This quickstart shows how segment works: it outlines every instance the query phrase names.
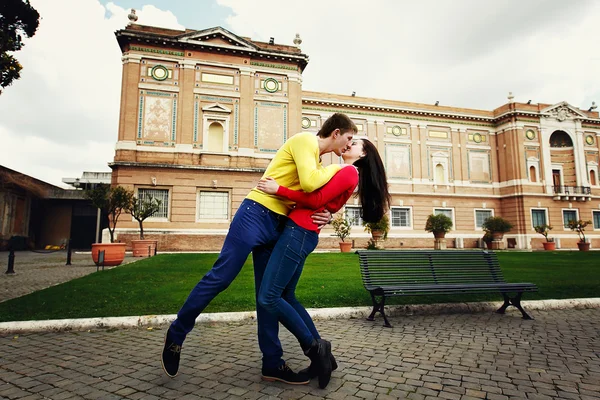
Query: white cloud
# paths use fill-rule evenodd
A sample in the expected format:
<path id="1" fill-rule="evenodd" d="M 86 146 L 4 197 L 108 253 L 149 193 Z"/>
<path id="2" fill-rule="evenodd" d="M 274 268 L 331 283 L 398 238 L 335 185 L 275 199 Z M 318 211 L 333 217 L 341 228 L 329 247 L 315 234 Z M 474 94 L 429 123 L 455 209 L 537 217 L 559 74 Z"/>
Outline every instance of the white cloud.
<path id="1" fill-rule="evenodd" d="M 120 50 L 113 31 L 124 28 L 128 22 L 129 11 L 112 3 L 107 4 L 106 8 L 96 0 L 61 1 L 45 0 L 32 0 L 32 4 L 42 16 L 37 33 L 16 56 L 24 67 L 21 78 L 6 89 L 0 97 L 0 164 L 60 186 L 62 177 L 79 177 L 83 171 L 109 171 L 107 164 L 114 156 L 114 146 L 117 141 L 122 67 Z M 147 5 L 137 12 L 140 23 L 177 29 L 184 29 L 170 11 L 162 11 L 151 5 Z"/>
<path id="2" fill-rule="evenodd" d="M 356 91 L 358 95 L 379 98 L 430 103 L 440 100 L 441 104 L 459 107 L 492 109 L 506 103 L 509 90 L 513 92 L 516 100 L 551 103 L 566 100 L 576 106 L 587 107 L 594 98 L 600 100 L 600 84 L 594 75 L 600 65 L 600 57 L 591 55 L 590 50 L 596 47 L 599 30 L 600 3 L 588 1 L 575 2 L 566 7 L 564 2 L 535 0 L 524 2 L 514 0 L 492 3 L 478 0 L 442 1 L 400 1 L 392 0 L 356 1 L 334 1 L 308 0 L 284 7 L 279 0 L 219 0 L 219 4 L 230 7 L 234 12 L 228 19 L 232 32 L 262 40 L 274 37 L 277 43 L 291 44 L 296 31 L 303 37 L 302 51 L 311 57 L 304 75 L 303 89 L 346 94 Z"/>

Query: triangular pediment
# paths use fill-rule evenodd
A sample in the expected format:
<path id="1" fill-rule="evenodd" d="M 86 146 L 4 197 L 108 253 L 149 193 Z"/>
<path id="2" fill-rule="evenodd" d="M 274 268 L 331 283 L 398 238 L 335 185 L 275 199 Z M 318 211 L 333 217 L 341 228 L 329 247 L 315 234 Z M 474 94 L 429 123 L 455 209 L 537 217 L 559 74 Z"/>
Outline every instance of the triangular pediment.
<path id="1" fill-rule="evenodd" d="M 213 103 L 202 107 L 202 111 L 205 112 L 229 113 L 231 113 L 231 109 L 218 103 Z"/>
<path id="2" fill-rule="evenodd" d="M 189 32 L 177 37 L 179 41 L 185 43 L 208 45 L 217 47 L 232 48 L 255 51 L 257 50 L 257 46 L 251 42 L 241 37 L 236 35 L 221 27 L 216 27 L 203 30 Z"/>
<path id="3" fill-rule="evenodd" d="M 541 110 L 541 114 L 545 115 L 547 117 L 553 117 L 560 121 L 563 121 L 568 119 L 583 118 L 587 118 L 587 116 L 578 109 L 572 106 L 565 101 L 559 103 L 546 108 Z"/>

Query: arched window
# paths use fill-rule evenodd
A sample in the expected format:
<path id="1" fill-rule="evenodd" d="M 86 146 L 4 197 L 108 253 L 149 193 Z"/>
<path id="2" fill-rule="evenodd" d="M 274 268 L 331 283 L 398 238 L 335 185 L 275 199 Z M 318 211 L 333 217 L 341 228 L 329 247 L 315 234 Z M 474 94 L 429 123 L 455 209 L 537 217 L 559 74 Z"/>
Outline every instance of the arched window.
<path id="1" fill-rule="evenodd" d="M 438 184 L 442 184 L 446 183 L 445 176 L 444 168 L 442 164 L 437 164 L 435 168 L 435 182 Z"/>
<path id="2" fill-rule="evenodd" d="M 550 138 L 550 146 L 553 147 L 573 147 L 573 143 L 570 136 L 566 132 L 558 130 L 558 131 L 553 132 Z"/>
<path id="3" fill-rule="evenodd" d="M 596 171 L 594 170 L 590 170 L 590 183 L 592 186 L 596 186 L 597 184 Z"/>
<path id="4" fill-rule="evenodd" d="M 213 122 L 209 127 L 208 137 L 208 141 L 206 151 L 213 152 L 224 152 L 223 146 L 223 142 L 224 132 L 223 126 L 217 122 Z"/>
<path id="5" fill-rule="evenodd" d="M 535 166 L 531 165 L 529 169 L 529 176 L 530 182 L 537 182 L 537 179 Z"/>

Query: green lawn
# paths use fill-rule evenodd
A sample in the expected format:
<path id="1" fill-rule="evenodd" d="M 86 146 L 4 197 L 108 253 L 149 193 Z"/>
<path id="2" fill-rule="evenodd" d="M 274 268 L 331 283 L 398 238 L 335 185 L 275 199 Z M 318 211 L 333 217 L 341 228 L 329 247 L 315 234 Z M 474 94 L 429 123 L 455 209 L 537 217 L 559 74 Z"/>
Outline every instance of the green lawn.
<path id="1" fill-rule="evenodd" d="M 15 299 L 0 303 L 0 322 L 31 320 L 115 316 L 125 316 L 175 314 L 199 279 L 209 270 L 216 259 L 217 254 L 165 254 L 113 269 L 93 273 L 87 276 Z M 531 282 L 539 285 L 539 293 L 525 294 L 525 299 L 550 299 L 600 297 L 600 252 L 499 252 L 498 257 L 507 282 Z M 362 286 L 357 256 L 352 253 L 312 254 L 308 259 L 297 291 L 298 297 L 307 308 L 322 307 L 367 306 L 371 304 L 370 296 Z M 254 288 L 252 264 L 249 258 L 238 277 L 228 289 L 217 297 L 209 306 L 205 312 L 245 311 L 254 309 Z M 498 294 L 461 297 L 440 296 L 422 297 L 397 297 L 390 299 L 387 304 L 406 304 L 492 300 L 502 300 Z"/>

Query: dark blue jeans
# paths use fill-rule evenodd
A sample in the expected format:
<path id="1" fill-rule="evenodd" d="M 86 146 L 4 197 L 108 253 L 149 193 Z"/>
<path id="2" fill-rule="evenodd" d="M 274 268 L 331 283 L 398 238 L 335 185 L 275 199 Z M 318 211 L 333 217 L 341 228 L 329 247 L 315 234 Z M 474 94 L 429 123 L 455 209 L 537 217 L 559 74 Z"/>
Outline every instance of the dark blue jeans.
<path id="1" fill-rule="evenodd" d="M 279 319 L 282 323 L 298 340 L 304 350 L 309 347 L 314 339 L 320 339 L 318 332 L 310 316 L 302 305 L 295 297 L 295 290 L 303 269 L 305 259 L 315 248 L 318 243 L 318 233 L 300 227 L 289 219 L 274 248 L 266 268 L 261 286 L 259 291 L 257 304 L 264 309 L 274 317 Z"/>
<path id="2" fill-rule="evenodd" d="M 193 329 L 196 318 L 217 295 L 228 287 L 241 270 L 248 256 L 252 252 L 253 258 L 255 281 L 255 292 L 259 293 L 264 272 L 273 248 L 280 235 L 282 224 L 287 218 L 273 212 L 262 205 L 246 198 L 241 204 L 233 219 L 220 254 L 213 267 L 194 288 L 178 313 L 177 318 L 171 325 L 169 331 L 170 336 L 174 342 L 181 345 L 185 339 L 186 335 Z M 279 327 L 277 317 L 265 311 L 261 306 L 257 304 L 258 336 L 259 346 L 263 354 L 263 368 L 276 368 L 283 363 L 282 357 L 283 351 L 278 336 Z"/>

